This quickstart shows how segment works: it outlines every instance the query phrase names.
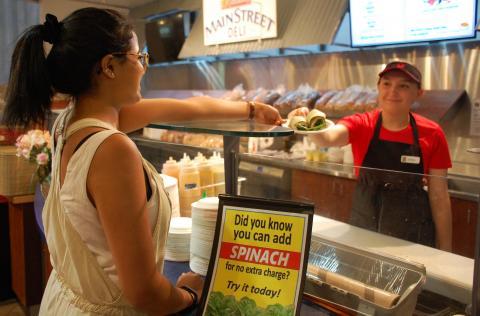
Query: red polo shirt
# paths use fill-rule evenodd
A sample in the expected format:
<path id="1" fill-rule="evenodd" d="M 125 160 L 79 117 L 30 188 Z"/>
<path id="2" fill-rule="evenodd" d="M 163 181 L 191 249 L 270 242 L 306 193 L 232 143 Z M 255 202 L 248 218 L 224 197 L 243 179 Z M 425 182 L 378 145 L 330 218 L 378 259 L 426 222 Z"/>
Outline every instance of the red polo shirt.
<path id="1" fill-rule="evenodd" d="M 417 125 L 419 136 L 419 141 L 421 149 L 425 174 L 428 174 L 430 169 L 450 169 L 452 165 L 447 142 L 444 134 L 440 126 L 436 123 L 428 119 L 417 114 L 413 113 Z M 349 132 L 349 141 L 352 145 L 352 149 L 355 166 L 361 166 L 368 149 L 368 147 L 373 136 L 376 122 L 380 113 L 379 109 L 374 111 L 358 114 L 351 115 L 341 119 L 338 123 L 346 126 Z M 409 144 L 413 144 L 413 133 L 411 125 L 401 131 L 390 131 L 381 127 L 379 138 L 386 141 L 399 142 Z"/>

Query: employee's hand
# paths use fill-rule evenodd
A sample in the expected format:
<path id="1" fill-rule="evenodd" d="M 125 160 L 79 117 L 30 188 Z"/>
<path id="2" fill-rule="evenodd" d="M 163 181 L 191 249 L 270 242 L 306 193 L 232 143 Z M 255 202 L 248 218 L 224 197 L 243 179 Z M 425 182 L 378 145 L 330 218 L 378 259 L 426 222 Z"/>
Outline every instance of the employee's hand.
<path id="1" fill-rule="evenodd" d="M 294 116 L 302 116 L 306 117 L 308 115 L 309 111 L 310 110 L 306 107 L 302 107 L 295 109 L 288 114 L 287 118 L 290 119 Z"/>
<path id="2" fill-rule="evenodd" d="M 274 108 L 274 107 L 267 104 L 256 102 L 254 102 L 254 109 L 255 107 L 254 117 L 255 121 L 259 123 L 274 125 L 281 125 L 282 123 L 282 119 L 277 109 Z"/>
<path id="3" fill-rule="evenodd" d="M 202 276 L 196 273 L 192 272 L 188 272 L 186 273 L 182 273 L 178 279 L 176 285 L 178 287 L 183 286 L 187 286 L 195 291 L 196 291 L 199 301 L 202 295 L 204 280 Z"/>

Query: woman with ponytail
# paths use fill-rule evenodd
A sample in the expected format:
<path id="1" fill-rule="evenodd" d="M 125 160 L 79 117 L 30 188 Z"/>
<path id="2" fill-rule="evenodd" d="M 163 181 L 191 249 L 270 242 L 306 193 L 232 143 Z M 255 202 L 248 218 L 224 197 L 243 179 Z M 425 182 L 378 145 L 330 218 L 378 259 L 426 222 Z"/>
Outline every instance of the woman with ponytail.
<path id="1" fill-rule="evenodd" d="M 280 124 L 280 115 L 272 107 L 260 103 L 250 104 L 200 97 L 185 100 L 165 99 L 142 100 L 140 92 L 140 81 L 148 64 L 148 55 L 139 52 L 138 40 L 130 24 L 117 11 L 92 8 L 76 10 L 60 23 L 54 15 L 47 14 L 45 23 L 29 28 L 19 40 L 13 54 L 4 118 L 8 126 L 14 127 L 45 123 L 53 94 L 58 93 L 71 95 L 71 105 L 59 115 L 53 126 L 54 144 L 53 148 L 52 181 L 43 212 L 43 222 L 53 270 L 50 276 L 41 304 L 40 315 L 135 315 L 139 314 L 164 315 L 192 309 L 200 298 L 203 286 L 202 277 L 193 273 L 182 274 L 174 286 L 162 274 L 164 253 L 171 212 L 171 207 L 161 179 L 153 167 L 143 159 L 135 145 L 124 133 L 141 128 L 153 121 L 177 121 L 195 119 L 230 118 L 234 119 L 253 118 L 262 123 Z"/>

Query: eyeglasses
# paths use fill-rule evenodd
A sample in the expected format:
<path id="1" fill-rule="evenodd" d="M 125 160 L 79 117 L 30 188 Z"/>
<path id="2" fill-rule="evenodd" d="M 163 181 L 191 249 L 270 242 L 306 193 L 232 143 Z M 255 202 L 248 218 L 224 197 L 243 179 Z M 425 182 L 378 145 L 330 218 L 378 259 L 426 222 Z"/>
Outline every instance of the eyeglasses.
<path id="1" fill-rule="evenodd" d="M 149 63 L 149 54 L 145 52 L 141 53 L 125 52 L 117 52 L 115 53 L 111 53 L 111 55 L 116 56 L 130 55 L 137 56 L 138 59 L 144 68 L 145 69 L 148 67 Z"/>

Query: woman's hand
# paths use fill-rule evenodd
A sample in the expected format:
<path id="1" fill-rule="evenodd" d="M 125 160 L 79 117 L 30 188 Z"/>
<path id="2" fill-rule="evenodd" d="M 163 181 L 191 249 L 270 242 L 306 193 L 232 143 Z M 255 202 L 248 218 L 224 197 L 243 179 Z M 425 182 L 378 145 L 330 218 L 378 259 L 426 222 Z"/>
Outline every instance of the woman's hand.
<path id="1" fill-rule="evenodd" d="M 186 286 L 187 286 L 196 292 L 199 300 L 202 296 L 203 287 L 204 283 L 204 280 L 201 275 L 198 274 L 193 272 L 189 272 L 185 273 L 182 273 L 178 279 L 176 285 L 177 287 Z"/>
<path id="2" fill-rule="evenodd" d="M 282 123 L 282 119 L 277 109 L 267 104 L 256 102 L 254 102 L 254 112 L 255 110 L 254 117 L 255 121 L 259 123 L 274 125 L 281 125 Z"/>
<path id="3" fill-rule="evenodd" d="M 287 118 L 290 119 L 294 116 L 302 116 L 306 117 L 308 115 L 309 111 L 310 110 L 306 107 L 301 107 L 293 110 L 288 114 Z"/>

